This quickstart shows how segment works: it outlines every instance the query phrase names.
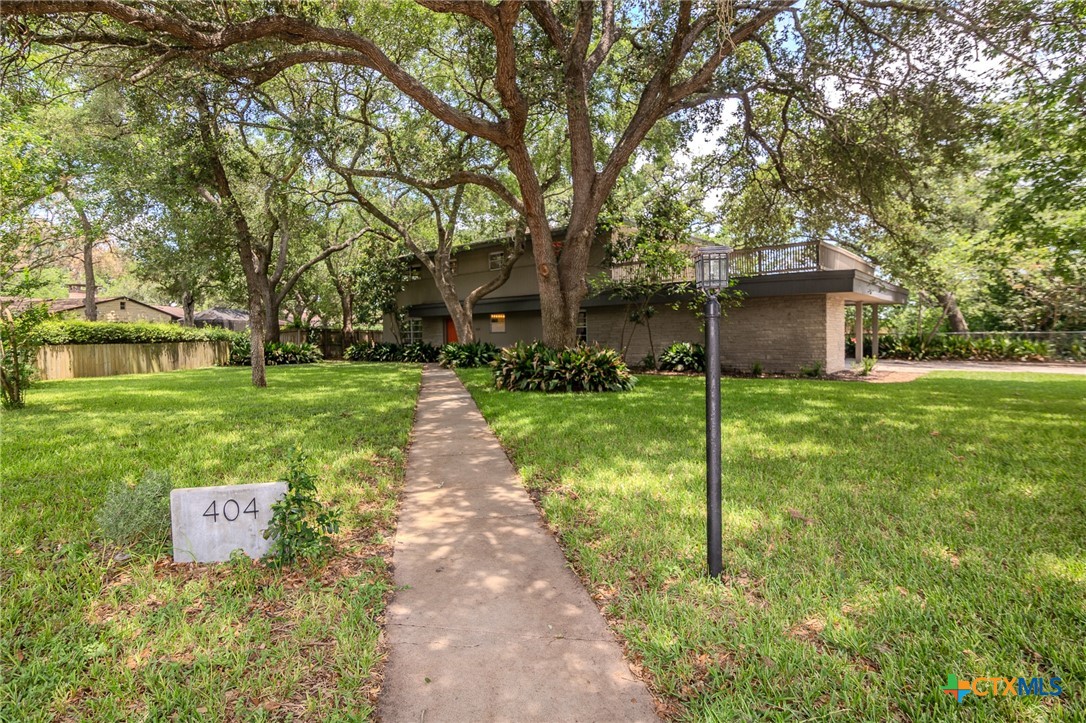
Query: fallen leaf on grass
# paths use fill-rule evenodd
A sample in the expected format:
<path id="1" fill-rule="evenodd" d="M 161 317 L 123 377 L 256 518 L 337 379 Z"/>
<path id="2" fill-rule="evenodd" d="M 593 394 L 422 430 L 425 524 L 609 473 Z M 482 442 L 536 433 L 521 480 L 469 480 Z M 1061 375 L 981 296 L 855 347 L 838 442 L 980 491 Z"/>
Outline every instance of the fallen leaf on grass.
<path id="1" fill-rule="evenodd" d="M 804 515 L 799 511 L 795 509 L 790 508 L 788 512 L 791 518 L 798 521 L 802 521 L 806 526 L 810 526 L 814 524 L 814 520 Z"/>

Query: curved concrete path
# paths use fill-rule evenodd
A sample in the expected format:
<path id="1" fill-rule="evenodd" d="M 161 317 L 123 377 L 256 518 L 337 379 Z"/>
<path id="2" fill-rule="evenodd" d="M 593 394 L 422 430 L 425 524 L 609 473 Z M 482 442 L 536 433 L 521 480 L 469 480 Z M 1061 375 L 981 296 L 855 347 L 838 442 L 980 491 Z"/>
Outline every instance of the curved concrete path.
<path id="1" fill-rule="evenodd" d="M 378 712 L 381 721 L 656 721 L 651 695 L 625 664 L 619 644 L 540 519 L 517 474 L 464 387 L 450 370 L 425 368 L 406 471 L 406 485 L 395 542 L 393 562 L 397 591 L 386 614 L 389 654 Z"/>

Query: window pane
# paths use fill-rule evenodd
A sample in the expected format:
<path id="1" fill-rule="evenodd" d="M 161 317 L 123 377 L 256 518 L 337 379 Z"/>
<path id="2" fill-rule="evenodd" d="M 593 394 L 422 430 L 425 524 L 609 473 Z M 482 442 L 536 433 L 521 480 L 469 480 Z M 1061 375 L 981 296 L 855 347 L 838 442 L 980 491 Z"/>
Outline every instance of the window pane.
<path id="1" fill-rule="evenodd" d="M 490 321 L 491 333 L 504 333 L 506 330 L 506 319 L 505 314 L 490 314 Z"/>

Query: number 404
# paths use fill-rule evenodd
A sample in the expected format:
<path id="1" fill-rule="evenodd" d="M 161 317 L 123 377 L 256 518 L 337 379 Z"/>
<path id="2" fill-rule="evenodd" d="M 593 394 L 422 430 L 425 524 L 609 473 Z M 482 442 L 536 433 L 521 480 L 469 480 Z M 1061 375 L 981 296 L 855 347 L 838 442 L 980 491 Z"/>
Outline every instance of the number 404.
<path id="1" fill-rule="evenodd" d="M 235 521 L 243 514 L 250 514 L 256 517 L 258 512 L 255 497 L 248 502 L 246 507 L 242 510 L 239 503 L 233 499 L 229 499 L 223 503 L 220 510 L 217 505 L 217 501 L 212 501 L 203 514 L 204 517 L 210 517 L 217 523 L 220 514 L 228 521 Z"/>

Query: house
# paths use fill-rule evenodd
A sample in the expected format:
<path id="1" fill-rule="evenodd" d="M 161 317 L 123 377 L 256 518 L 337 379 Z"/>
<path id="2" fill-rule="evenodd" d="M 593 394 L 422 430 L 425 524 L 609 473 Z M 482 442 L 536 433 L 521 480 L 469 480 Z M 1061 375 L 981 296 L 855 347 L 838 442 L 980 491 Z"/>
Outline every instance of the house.
<path id="1" fill-rule="evenodd" d="M 180 323 L 184 318 L 183 310 L 177 307 L 149 304 L 127 296 L 111 296 L 96 299 L 97 320 L 105 322 L 133 322 Z M 76 320 L 85 319 L 86 307 L 84 284 L 70 284 L 69 289 L 69 297 L 62 299 L 15 299 L 11 297 L 4 297 L 17 309 L 29 304 L 48 303 L 50 312 L 67 319 Z"/>
<path id="2" fill-rule="evenodd" d="M 197 327 L 218 327 L 237 332 L 243 332 L 248 328 L 249 320 L 249 313 L 243 310 L 218 307 L 199 312 L 194 315 L 194 322 Z"/>
<path id="3" fill-rule="evenodd" d="M 734 304 L 725 303 L 720 328 L 722 367 L 746 373 L 757 365 L 766 372 L 793 373 L 816 366 L 829 373 L 845 369 L 845 306 L 873 306 L 872 329 L 877 334 L 878 306 L 905 303 L 908 291 L 877 277 L 873 266 L 860 257 L 835 245 L 819 241 L 803 241 L 784 245 L 734 250 L 729 261 Z M 515 264 L 507 283 L 478 303 L 474 311 L 474 327 L 477 340 L 506 346 L 520 340 L 541 339 L 542 330 L 537 280 L 530 246 Z M 457 340 L 455 328 L 432 279 L 418 265 L 397 301 L 409 318 L 403 329 L 396 329 L 391 314 L 384 319 L 383 340 L 426 341 L 436 345 Z M 635 327 L 625 357 L 635 365 L 655 350 L 656 355 L 675 341 L 701 342 L 705 338 L 701 320 L 688 308 L 672 308 L 684 298 L 677 290 L 653 303 L 657 313 L 651 318 L 652 347 L 645 326 Z M 628 308 L 623 301 L 606 296 L 592 296 L 583 301 L 577 328 L 581 341 L 621 349 L 623 328 L 629 337 Z M 462 295 L 494 275 L 509 240 L 504 238 L 472 245 L 456 254 L 454 271 L 458 290 Z M 609 262 L 602 243 L 596 243 L 590 255 L 589 278 L 604 274 L 619 280 L 629 269 Z M 692 265 L 684 280 L 692 280 Z"/>

